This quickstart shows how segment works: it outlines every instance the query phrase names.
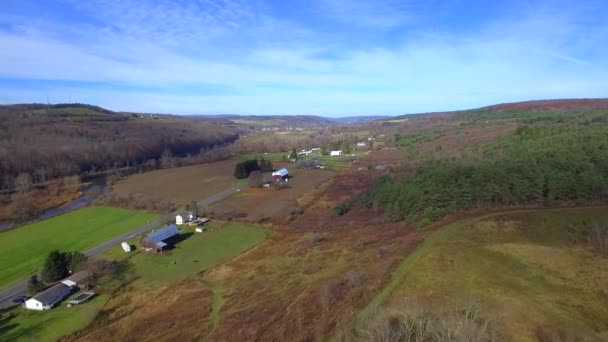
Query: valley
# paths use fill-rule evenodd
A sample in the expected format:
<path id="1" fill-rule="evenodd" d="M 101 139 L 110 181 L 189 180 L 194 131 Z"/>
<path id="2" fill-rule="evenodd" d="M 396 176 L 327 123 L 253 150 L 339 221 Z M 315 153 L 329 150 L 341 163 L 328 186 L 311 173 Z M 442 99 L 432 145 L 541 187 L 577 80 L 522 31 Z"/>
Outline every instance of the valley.
<path id="1" fill-rule="evenodd" d="M 180 224 L 174 246 L 158 253 L 146 252 L 140 242 L 148 230 L 124 241 L 136 250 L 126 253 L 118 244 L 86 262 L 114 265 L 96 279 L 94 300 L 73 308 L 59 307 L 36 313 L 17 306 L 0 314 L 0 338 L 22 340 L 107 341 L 130 339 L 229 341 L 370 341 L 398 340 L 407 334 L 425 341 L 441 341 L 451 337 L 475 341 L 552 341 L 553 336 L 571 340 L 602 341 L 608 332 L 605 285 L 608 281 L 607 244 L 608 152 L 608 100 L 572 100 L 500 105 L 461 112 L 419 114 L 354 122 L 312 120 L 300 131 L 302 117 L 291 123 L 274 118 L 217 118 L 241 133 L 234 143 L 171 159 L 174 164 L 155 162 L 155 167 L 134 166 L 133 172 L 115 169 L 105 177 L 107 186 L 90 207 L 0 233 L 0 244 L 5 244 L 7 272 L 2 273 L 5 286 L 40 268 L 51 249 L 83 250 L 151 220 L 159 220 L 155 230 L 176 223 L 176 214 L 193 212 L 210 221 L 201 226 Z M 244 178 L 238 180 L 237 164 L 258 165 Z M 273 171 L 285 168 L 289 175 L 273 175 Z M 10 204 L 14 194 L 29 193 L 21 189 L 5 199 Z"/>

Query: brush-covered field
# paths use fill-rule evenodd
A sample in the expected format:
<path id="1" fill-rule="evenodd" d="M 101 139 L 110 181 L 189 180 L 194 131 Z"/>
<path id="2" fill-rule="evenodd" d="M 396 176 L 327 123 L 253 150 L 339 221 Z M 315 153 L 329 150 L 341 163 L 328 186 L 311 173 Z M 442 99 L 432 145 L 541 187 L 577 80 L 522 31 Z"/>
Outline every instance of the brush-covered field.
<path id="1" fill-rule="evenodd" d="M 476 322 L 469 323 L 479 329 L 484 326 L 487 335 L 492 334 L 500 340 L 515 341 L 535 341 L 552 336 L 562 336 L 566 340 L 605 341 L 608 333 L 608 257 L 589 246 L 586 233 L 595 226 L 608 223 L 608 211 L 604 208 L 591 209 L 569 209 L 513 212 L 457 222 L 441 228 L 433 234 L 398 267 L 388 285 L 359 316 L 359 330 L 376 329 L 386 323 L 376 321 L 370 324 L 369 317 L 386 316 L 386 320 L 396 317 L 423 320 L 424 313 L 455 312 L 471 307 L 471 301 L 475 302 Z M 384 307 L 380 309 L 376 306 L 383 303 Z"/>
<path id="2" fill-rule="evenodd" d="M 81 251 L 96 245 L 155 219 L 157 215 L 153 214 L 122 209 L 103 207 L 95 207 L 81 209 L 52 218 L 0 233 L 0 285 L 1 289 L 22 279 L 42 266 L 44 259 L 49 252 L 56 249 L 62 250 Z"/>

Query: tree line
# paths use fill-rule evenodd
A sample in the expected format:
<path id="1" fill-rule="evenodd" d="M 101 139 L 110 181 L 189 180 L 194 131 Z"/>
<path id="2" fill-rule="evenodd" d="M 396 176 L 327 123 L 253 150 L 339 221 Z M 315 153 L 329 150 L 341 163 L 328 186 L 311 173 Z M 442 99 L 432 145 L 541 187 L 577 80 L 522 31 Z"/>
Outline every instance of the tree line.
<path id="1" fill-rule="evenodd" d="M 423 226 L 448 214 L 467 208 L 519 205 L 550 205 L 558 201 L 571 201 L 576 202 L 608 199 L 608 127 L 583 126 L 574 129 L 562 130 L 522 127 L 516 131 L 501 144 L 497 144 L 495 153 L 476 161 L 429 161 L 418 167 L 414 176 L 398 180 L 385 175 L 376 179 L 371 191 L 360 198 L 363 205 L 383 208 L 389 218 L 419 224 Z"/>
<path id="2" fill-rule="evenodd" d="M 171 167 L 175 162 L 175 156 L 194 154 L 231 143 L 238 139 L 238 132 L 233 128 L 214 124 L 210 121 L 177 117 L 173 117 L 151 121 L 86 105 L 59 105 L 55 106 L 35 105 L 16 105 L 12 106 L 0 106 L 0 190 L 16 188 L 19 175 L 28 175 L 34 184 L 43 185 L 54 179 L 77 175 L 83 176 L 132 166 L 155 167 Z"/>

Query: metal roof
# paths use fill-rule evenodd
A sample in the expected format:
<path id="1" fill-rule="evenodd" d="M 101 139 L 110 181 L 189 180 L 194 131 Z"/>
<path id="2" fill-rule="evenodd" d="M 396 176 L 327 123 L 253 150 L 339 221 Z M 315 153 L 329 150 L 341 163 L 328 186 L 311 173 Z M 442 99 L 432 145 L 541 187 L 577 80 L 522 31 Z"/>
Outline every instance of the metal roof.
<path id="1" fill-rule="evenodd" d="M 272 176 L 279 176 L 284 177 L 288 175 L 288 170 L 285 168 L 283 168 L 277 171 L 272 173 Z"/>
<path id="2" fill-rule="evenodd" d="M 147 237 L 152 243 L 157 244 L 160 242 L 178 234 L 179 234 L 179 231 L 176 225 L 169 225 L 169 226 L 153 231 L 147 235 Z"/>
<path id="3" fill-rule="evenodd" d="M 40 302 L 45 306 L 54 304 L 58 302 L 67 296 L 71 293 L 71 288 L 63 283 L 59 283 L 49 288 L 44 291 L 39 293 L 32 298 Z"/>

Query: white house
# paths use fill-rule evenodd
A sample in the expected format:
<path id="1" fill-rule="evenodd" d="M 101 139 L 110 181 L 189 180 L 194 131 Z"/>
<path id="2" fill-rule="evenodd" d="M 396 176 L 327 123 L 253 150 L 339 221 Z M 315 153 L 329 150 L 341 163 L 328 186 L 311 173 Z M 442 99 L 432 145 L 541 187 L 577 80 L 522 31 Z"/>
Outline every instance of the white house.
<path id="1" fill-rule="evenodd" d="M 338 156 L 342 155 L 342 151 L 340 150 L 335 150 L 337 151 L 332 151 L 330 152 L 330 156 Z"/>
<path id="2" fill-rule="evenodd" d="M 196 213 L 190 212 L 186 212 L 188 213 L 184 213 L 176 215 L 175 223 L 179 225 L 181 225 L 187 222 L 189 222 L 195 220 L 197 217 Z"/>
<path id="3" fill-rule="evenodd" d="M 356 146 L 359 147 L 365 147 L 367 146 L 366 142 L 362 141 L 361 142 L 357 142 Z"/>
<path id="4" fill-rule="evenodd" d="M 25 301 L 25 308 L 32 310 L 37 310 L 41 311 L 50 309 L 62 300 L 71 294 L 73 288 L 63 283 L 59 283 L 49 288 L 44 291 L 39 293 L 33 297 Z"/>

